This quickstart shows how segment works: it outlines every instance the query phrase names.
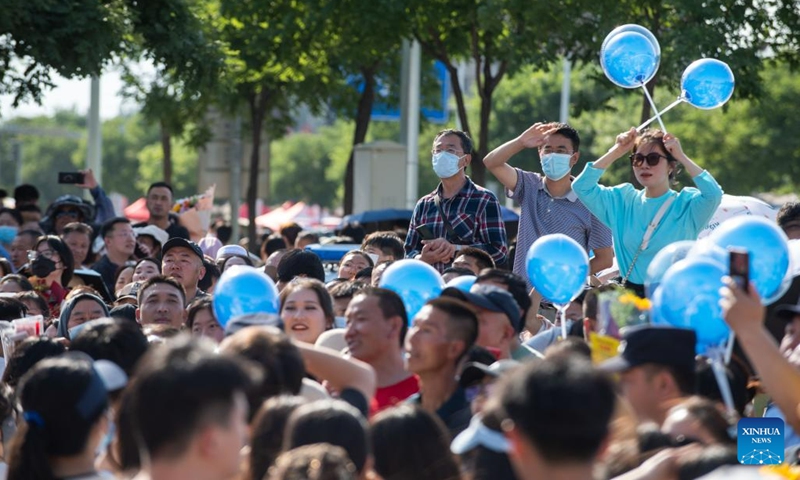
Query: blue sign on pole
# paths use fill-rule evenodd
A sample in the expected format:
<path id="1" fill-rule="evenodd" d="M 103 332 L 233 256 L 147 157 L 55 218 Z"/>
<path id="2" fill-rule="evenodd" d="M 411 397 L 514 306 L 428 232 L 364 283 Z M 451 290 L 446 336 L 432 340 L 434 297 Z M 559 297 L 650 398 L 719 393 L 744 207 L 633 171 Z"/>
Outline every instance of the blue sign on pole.
<path id="1" fill-rule="evenodd" d="M 448 113 L 448 102 L 450 95 L 450 76 L 445 66 L 441 62 L 436 61 L 433 66 L 436 81 L 439 87 L 439 92 L 436 103 L 432 105 L 422 105 L 421 109 L 421 113 L 428 121 L 439 124 L 446 123 L 449 117 Z M 400 108 L 396 105 L 390 105 L 384 102 L 376 101 L 373 106 L 371 114 L 371 119 L 377 121 L 400 121 Z M 376 97 L 384 99 L 389 97 L 388 87 L 379 81 L 376 87 Z M 359 91 L 364 85 L 358 85 Z"/>

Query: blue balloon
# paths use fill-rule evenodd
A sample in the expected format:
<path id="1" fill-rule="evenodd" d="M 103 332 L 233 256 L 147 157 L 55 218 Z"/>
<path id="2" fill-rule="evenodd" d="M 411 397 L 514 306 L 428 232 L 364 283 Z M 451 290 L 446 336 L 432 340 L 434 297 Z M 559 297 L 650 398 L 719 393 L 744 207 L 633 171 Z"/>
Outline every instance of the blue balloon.
<path id="1" fill-rule="evenodd" d="M 675 327 L 694 329 L 697 335 L 699 352 L 710 346 L 720 346 L 729 336 L 729 329 L 723 318 L 722 310 L 719 304 L 720 296 L 719 290 L 723 286 L 722 278 L 725 274 L 723 267 L 716 262 L 706 259 L 685 259 L 672 266 L 666 273 L 661 282 L 658 293 L 653 299 L 653 308 L 664 321 Z"/>
<path id="2" fill-rule="evenodd" d="M 687 67 L 683 73 L 681 80 L 681 97 L 694 106 L 701 109 L 712 109 L 720 107 L 730 99 L 734 91 L 735 81 L 733 73 L 728 65 L 720 60 L 712 59 L 702 59 L 694 62 Z"/>
<path id="3" fill-rule="evenodd" d="M 379 286 L 393 291 L 400 296 L 405 306 L 408 319 L 410 325 L 413 318 L 427 301 L 439 296 L 444 287 L 443 279 L 436 269 L 422 261 L 414 259 L 405 259 L 393 263 L 384 272 L 380 281 Z"/>
<path id="4" fill-rule="evenodd" d="M 661 288 L 656 287 L 650 299 L 651 300 L 650 321 L 652 324 L 659 325 L 669 325 L 664 318 L 661 312 L 660 307 L 662 303 L 661 297 L 662 293 Z"/>
<path id="5" fill-rule="evenodd" d="M 627 32 L 635 32 L 644 35 L 651 43 L 655 51 L 657 59 L 657 62 L 660 62 L 661 51 L 659 42 L 649 29 L 637 24 L 625 24 L 614 29 L 607 35 L 602 44 L 601 48 L 601 52 L 605 50 L 606 46 L 610 40 L 619 34 Z M 605 70 L 604 56 L 601 55 L 600 59 L 603 70 Z"/>
<path id="6" fill-rule="evenodd" d="M 693 248 L 688 253 L 686 259 L 703 258 L 714 261 L 722 266 L 724 271 L 728 274 L 729 268 L 729 252 L 725 249 L 718 246 L 708 239 L 707 238 L 697 242 Z"/>
<path id="7" fill-rule="evenodd" d="M 214 313 L 220 325 L 224 328 L 230 320 L 238 316 L 259 313 L 279 315 L 279 292 L 272 279 L 260 270 L 249 266 L 237 265 L 229 268 L 222 274 L 215 287 L 212 304 Z"/>
<path id="8" fill-rule="evenodd" d="M 469 292 L 470 289 L 475 282 L 477 277 L 473 275 L 463 275 L 452 279 L 446 283 L 445 287 L 454 287 L 466 292 Z"/>
<path id="9" fill-rule="evenodd" d="M 605 46 L 601 51 L 601 64 L 606 75 L 613 83 L 624 88 L 638 88 L 648 82 L 657 72 L 660 59 L 655 47 L 645 35 L 634 31 L 627 31 L 616 35 L 609 39 Z"/>
<path id="10" fill-rule="evenodd" d="M 645 286 L 646 296 L 652 300 L 652 295 L 655 291 L 665 273 L 672 265 L 686 257 L 688 253 L 694 246 L 696 242 L 691 240 L 685 240 L 672 243 L 661 249 L 654 257 L 647 269 L 644 285 Z"/>
<path id="11" fill-rule="evenodd" d="M 749 252 L 749 275 L 762 299 L 762 303 L 766 305 L 780 298 L 786 278 L 790 271 L 790 255 L 787 236 L 777 225 L 774 221 L 770 221 L 765 218 L 753 216 L 739 216 L 728 220 L 715 229 L 708 238 L 714 244 L 726 250 L 731 247 L 741 248 Z"/>
<path id="12" fill-rule="evenodd" d="M 563 234 L 551 234 L 539 238 L 532 244 L 527 253 L 526 260 L 527 273 L 531 282 L 538 292 L 546 299 L 557 305 L 563 305 L 567 304 L 579 295 L 583 289 L 589 272 L 589 260 L 586 251 L 573 239 Z"/>

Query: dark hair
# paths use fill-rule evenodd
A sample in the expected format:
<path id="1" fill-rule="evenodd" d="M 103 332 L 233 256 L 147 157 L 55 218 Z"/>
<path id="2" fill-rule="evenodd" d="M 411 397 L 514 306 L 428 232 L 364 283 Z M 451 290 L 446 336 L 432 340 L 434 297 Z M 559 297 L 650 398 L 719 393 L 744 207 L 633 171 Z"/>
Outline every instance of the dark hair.
<path id="1" fill-rule="evenodd" d="M 753 373 L 745 362 L 738 355 L 732 354 L 730 363 L 724 366 L 726 376 L 728 379 L 735 408 L 741 417 L 745 417 L 744 411 L 746 407 L 753 399 L 756 393 L 756 388 L 751 388 L 750 383 Z M 695 393 L 703 397 L 720 402 L 724 401 L 710 361 L 707 357 L 697 357 L 695 369 Z"/>
<path id="2" fill-rule="evenodd" d="M 187 329 L 191 331 L 197 314 L 204 310 L 208 310 L 216 322 L 216 317 L 214 313 L 212 299 L 211 297 L 204 297 L 193 300 L 187 308 L 187 316 L 186 325 Z"/>
<path id="3" fill-rule="evenodd" d="M 235 405 L 236 393 L 245 393 L 258 378 L 249 366 L 235 358 L 215 354 L 212 346 L 206 341 L 186 335 L 180 335 L 163 345 L 149 350 L 142 359 L 134 377 L 123 393 L 118 422 L 122 470 L 133 469 L 139 467 L 137 448 L 141 448 L 153 458 L 175 458 L 183 454 L 195 434 L 208 424 L 227 425 Z"/>
<path id="4" fill-rule="evenodd" d="M 35 242 L 42 234 L 42 230 L 25 229 L 25 230 L 18 231 L 17 236 L 27 236 L 29 237 L 31 241 Z"/>
<path id="5" fill-rule="evenodd" d="M 687 398 L 670 409 L 673 411 L 683 409 L 709 433 L 716 443 L 729 446 L 736 446 L 736 439 L 731 437 L 729 430 L 733 425 L 718 409 L 715 403 L 711 400 L 697 396 Z"/>
<path id="6" fill-rule="evenodd" d="M 290 416 L 298 407 L 307 403 L 305 398 L 297 396 L 282 395 L 266 400 L 257 411 L 251 424 L 250 450 L 248 470 L 245 479 L 250 480 L 262 480 L 270 467 L 281 452 L 284 430 Z"/>
<path id="7" fill-rule="evenodd" d="M 399 260 L 405 258 L 404 244 L 397 234 L 391 231 L 376 231 L 366 236 L 361 245 L 361 249 L 364 250 L 368 247 L 374 247 L 380 249 L 384 255 L 391 255 L 395 260 Z"/>
<path id="8" fill-rule="evenodd" d="M 287 298 L 290 294 L 300 290 L 310 289 L 315 293 L 317 297 L 326 320 L 326 329 L 332 328 L 335 317 L 333 307 L 333 302 L 331 296 L 325 286 L 322 282 L 312 278 L 297 278 L 287 285 L 280 293 L 280 312 L 282 315 Z"/>
<path id="9" fill-rule="evenodd" d="M 781 207 L 777 213 L 776 220 L 779 227 L 784 228 L 791 222 L 796 221 L 800 221 L 800 202 L 787 202 L 781 206 Z"/>
<path id="10" fill-rule="evenodd" d="M 299 233 L 303 230 L 301 226 L 296 223 L 292 222 L 287 224 L 282 225 L 280 229 L 280 235 L 288 240 L 289 245 L 286 246 L 289 248 L 293 248 L 297 237 Z"/>
<path id="11" fill-rule="evenodd" d="M 418 407 L 406 404 L 402 404 L 378 414 L 372 421 L 370 431 L 372 451 L 375 459 L 374 470 L 385 480 L 406 479 L 455 480 L 460 478 L 459 465 L 450 450 L 450 438 L 449 433 L 439 418 Z"/>
<path id="12" fill-rule="evenodd" d="M 108 407 L 107 395 L 101 379 L 88 359 L 72 356 L 45 360 L 33 367 L 21 380 L 18 391 L 20 402 L 26 422 L 21 425 L 12 442 L 9 458 L 8 480 L 35 479 L 56 479 L 48 459 L 54 456 L 77 456 L 87 448 L 90 433 L 95 424 L 102 419 Z"/>
<path id="13" fill-rule="evenodd" d="M 151 183 L 147 190 L 147 194 L 148 196 L 152 189 L 157 188 L 165 188 L 169 190 L 171 196 L 174 197 L 174 192 L 173 188 L 169 183 L 162 181 Z"/>
<path id="14" fill-rule="evenodd" d="M 66 347 L 62 344 L 46 336 L 40 337 L 28 337 L 17 345 L 10 359 L 6 359 L 7 365 L 2 377 L 2 382 L 10 387 L 15 388 L 23 376 L 35 365 L 39 362 L 47 358 L 56 357 L 66 352 Z"/>
<path id="15" fill-rule="evenodd" d="M 77 336 L 71 340 L 70 351 L 80 351 L 85 353 L 95 360 L 108 360 L 119 366 L 128 376 L 132 378 L 136 366 L 148 349 L 149 345 L 145 336 L 136 324 L 122 319 L 105 318 L 93 321 L 79 332 Z"/>
<path id="16" fill-rule="evenodd" d="M 136 262 L 128 260 L 115 270 L 113 283 L 115 286 L 119 278 L 124 271 L 129 268 L 135 271 Z"/>
<path id="17" fill-rule="evenodd" d="M 131 224 L 130 220 L 124 217 L 115 217 L 110 219 L 103 223 L 100 229 L 100 237 L 104 239 L 113 233 L 114 229 L 117 224 Z"/>
<path id="18" fill-rule="evenodd" d="M 73 233 L 80 233 L 88 235 L 91 241 L 91 239 L 94 233 L 94 229 L 89 225 L 85 223 L 79 222 L 71 222 L 64 226 L 61 236 L 62 238 L 68 234 Z"/>
<path id="19" fill-rule="evenodd" d="M 479 271 L 490 268 L 495 268 L 495 263 L 491 256 L 484 250 L 472 246 L 468 247 L 465 247 L 456 253 L 456 257 L 461 256 L 465 256 L 474 258 L 479 269 Z"/>
<path id="20" fill-rule="evenodd" d="M 324 268 L 320 259 L 317 255 L 309 251 L 301 250 L 291 250 L 283 256 L 277 267 L 277 276 L 279 281 L 288 282 L 298 276 L 305 276 L 319 280 L 321 282 L 325 282 L 325 273 Z"/>
<path id="21" fill-rule="evenodd" d="M 10 261 L 3 257 L 1 258 L 0 259 L 0 269 L 2 269 L 2 274 L 0 275 L 0 279 L 6 275 L 14 273 L 14 269 Z"/>
<path id="22" fill-rule="evenodd" d="M 462 148 L 465 154 L 469 154 L 473 153 L 473 143 L 471 139 L 467 133 L 460 130 L 450 129 L 446 129 L 437 133 L 434 139 L 434 143 L 441 137 L 449 135 L 454 135 L 458 136 L 461 142 Z"/>
<path id="23" fill-rule="evenodd" d="M 6 213 L 10 215 L 14 220 L 20 227 L 23 223 L 23 219 L 20 213 L 17 209 L 13 209 L 5 207 L 0 207 L 0 215 Z"/>
<path id="24" fill-rule="evenodd" d="M 359 473 L 363 471 L 370 452 L 369 438 L 366 422 L 357 409 L 344 401 L 332 399 L 328 400 L 319 400 L 299 407 L 291 414 L 284 434 L 283 451 L 287 451 L 301 446 L 319 443 L 328 443 L 344 448 Z"/>
<path id="25" fill-rule="evenodd" d="M 27 307 L 18 299 L 10 297 L 0 297 L 0 320 L 9 321 L 22 318 L 27 315 Z"/>
<path id="26" fill-rule="evenodd" d="M 267 237 L 262 243 L 260 250 L 263 258 L 266 259 L 273 253 L 279 250 L 288 248 L 285 241 L 279 234 L 272 234 Z"/>
<path id="27" fill-rule="evenodd" d="M 198 280 L 197 287 L 201 290 L 206 291 L 211 288 L 215 281 L 219 279 L 221 275 L 221 271 L 214 261 L 209 260 L 204 258 L 202 263 L 205 270 L 205 275 Z"/>
<path id="28" fill-rule="evenodd" d="M 524 321 L 532 304 L 529 295 L 527 284 L 524 278 L 517 274 L 504 270 L 495 268 L 481 271 L 476 280 L 475 283 L 479 284 L 483 282 L 493 281 L 505 285 L 509 292 L 516 302 L 521 311 L 521 319 L 517 333 L 521 332 L 525 325 Z"/>
<path id="29" fill-rule="evenodd" d="M 373 297 L 377 297 L 378 305 L 384 318 L 388 319 L 397 315 L 401 320 L 402 324 L 399 337 L 400 346 L 403 347 L 408 328 L 408 319 L 404 303 L 398 294 L 391 290 L 383 288 L 373 287 L 365 287 L 356 293 L 353 297 L 360 295 Z"/>
<path id="30" fill-rule="evenodd" d="M 319 235 L 316 233 L 309 231 L 301 231 L 297 236 L 295 240 L 295 241 L 300 240 L 311 240 L 312 243 L 318 243 L 319 241 Z"/>
<path id="31" fill-rule="evenodd" d="M 15 202 L 38 201 L 40 197 L 39 191 L 34 185 L 28 184 L 22 184 L 14 187 L 13 195 Z"/>
<path id="32" fill-rule="evenodd" d="M 274 467 L 270 468 L 268 480 L 356 480 L 357 476 L 355 467 L 343 448 L 326 443 L 306 445 L 284 452 L 276 459 Z"/>
<path id="33" fill-rule="evenodd" d="M 737 453 L 737 449 L 731 446 L 711 445 L 693 452 L 689 452 L 684 456 L 678 457 L 678 469 L 677 476 L 678 480 L 689 480 L 701 478 L 710 473 L 715 471 L 720 467 L 726 465 L 739 465 L 740 463 Z"/>
<path id="34" fill-rule="evenodd" d="M 662 371 L 665 371 L 672 376 L 678 388 L 683 395 L 690 395 L 694 393 L 696 378 L 694 367 L 688 368 L 671 365 L 667 365 L 651 363 L 641 365 L 649 379 Z"/>
<path id="35" fill-rule="evenodd" d="M 23 291 L 33 291 L 34 289 L 33 285 L 30 282 L 25 276 L 18 274 L 8 274 L 0 279 L 0 285 L 7 283 L 15 283 L 21 287 Z"/>
<path id="36" fill-rule="evenodd" d="M 473 276 L 475 275 L 473 271 L 467 268 L 461 267 L 448 267 L 442 272 L 442 276 L 449 273 L 454 273 L 458 276 Z"/>
<path id="37" fill-rule="evenodd" d="M 643 145 L 650 144 L 654 144 L 660 147 L 664 151 L 666 159 L 674 168 L 673 169 L 669 176 L 670 183 L 675 183 L 676 176 L 680 173 L 680 164 L 677 159 L 673 156 L 665 146 L 663 140 L 664 134 L 661 130 L 648 128 L 638 135 L 635 141 L 633 151 L 635 154 Z"/>
<path id="38" fill-rule="evenodd" d="M 453 298 L 439 297 L 428 301 L 425 305 L 428 305 L 445 313 L 448 317 L 447 326 L 447 338 L 461 340 L 464 342 L 464 349 L 456 363 L 465 355 L 467 354 L 477 339 L 478 333 L 478 320 L 476 312 L 468 303 Z"/>
<path id="39" fill-rule="evenodd" d="M 141 263 L 145 262 L 149 262 L 155 265 L 156 265 L 158 272 L 161 273 L 161 262 L 155 258 L 151 257 L 145 257 L 140 259 L 139 259 L 135 262 L 134 267 L 134 271 Z"/>
<path id="40" fill-rule="evenodd" d="M 139 288 L 137 295 L 137 304 L 142 306 L 142 301 L 146 290 L 155 285 L 160 284 L 165 284 L 173 286 L 180 291 L 183 305 L 185 304 L 186 298 L 186 293 L 183 286 L 173 277 L 168 277 L 163 275 L 159 275 L 146 280 Z"/>
<path id="41" fill-rule="evenodd" d="M 366 286 L 362 281 L 346 280 L 345 281 L 341 281 L 328 288 L 330 295 L 334 300 L 336 299 L 351 298 L 364 289 Z"/>
<path id="42" fill-rule="evenodd" d="M 225 270 L 225 266 L 229 260 L 233 258 L 237 258 L 241 259 L 245 261 L 246 265 L 250 266 L 254 266 L 252 261 L 249 256 L 237 255 L 233 255 L 226 257 L 222 263 L 222 264 L 219 269 L 220 271 L 224 271 Z"/>
<path id="43" fill-rule="evenodd" d="M 547 127 L 552 128 L 558 128 L 554 133 L 565 137 L 571 142 L 574 152 L 579 151 L 580 143 L 580 138 L 578 132 L 572 127 L 566 123 L 556 122 L 552 122 L 547 125 Z"/>
<path id="44" fill-rule="evenodd" d="M 50 310 L 46 300 L 39 292 L 33 291 L 23 291 L 15 294 L 15 298 L 20 301 L 24 303 L 25 300 L 31 301 L 37 305 L 42 312 L 43 317 L 46 325 L 50 317 Z"/>
<path id="45" fill-rule="evenodd" d="M 343 228 L 339 230 L 338 234 L 341 238 L 345 237 L 349 237 L 349 240 L 344 242 L 339 241 L 333 242 L 338 244 L 347 243 L 354 243 L 361 244 L 366 234 L 364 227 L 357 223 L 347 223 Z"/>
<path id="46" fill-rule="evenodd" d="M 611 380 L 601 373 L 593 369 L 590 362 L 561 358 L 555 358 L 540 362 L 524 364 L 500 380 L 500 403 L 506 416 L 512 421 L 514 426 L 548 462 L 556 464 L 591 462 L 609 433 L 609 423 L 614 411 L 616 398 Z"/>
<path id="47" fill-rule="evenodd" d="M 367 253 L 363 251 L 358 249 L 354 249 L 347 252 L 342 258 L 340 262 L 343 262 L 346 257 L 350 256 L 354 256 L 358 255 L 365 259 L 370 267 L 374 266 L 374 263 L 371 257 Z"/>
<path id="48" fill-rule="evenodd" d="M 33 249 L 36 250 L 43 243 L 47 243 L 47 245 L 59 255 L 63 268 L 61 279 L 61 284 L 65 289 L 73 277 L 74 271 L 74 261 L 72 253 L 66 244 L 62 241 L 60 237 L 53 235 L 46 235 L 38 238 Z"/>

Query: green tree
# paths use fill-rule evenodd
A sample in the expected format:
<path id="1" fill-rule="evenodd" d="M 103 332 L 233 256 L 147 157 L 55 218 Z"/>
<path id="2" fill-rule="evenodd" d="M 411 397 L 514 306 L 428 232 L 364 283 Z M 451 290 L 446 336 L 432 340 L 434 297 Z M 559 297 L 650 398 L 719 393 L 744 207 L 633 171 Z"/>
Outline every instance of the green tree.
<path id="1" fill-rule="evenodd" d="M 197 167 L 198 155 L 197 150 L 181 141 L 177 141 L 172 152 L 173 156 L 174 174 L 171 179 L 176 199 L 192 195 L 198 193 L 198 182 Z M 136 185 L 139 196 L 143 195 L 150 184 L 163 179 L 162 174 L 163 155 L 162 144 L 158 142 L 146 146 L 140 150 L 136 156 L 138 167 Z"/>

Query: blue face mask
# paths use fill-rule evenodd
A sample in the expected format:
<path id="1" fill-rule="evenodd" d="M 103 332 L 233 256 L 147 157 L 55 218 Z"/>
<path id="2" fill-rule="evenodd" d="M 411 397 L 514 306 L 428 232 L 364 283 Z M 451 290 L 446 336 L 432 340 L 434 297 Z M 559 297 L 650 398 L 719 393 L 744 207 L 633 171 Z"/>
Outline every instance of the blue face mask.
<path id="1" fill-rule="evenodd" d="M 18 227 L 12 226 L 0 226 L 0 243 L 8 245 L 12 243 L 18 232 Z"/>
<path id="2" fill-rule="evenodd" d="M 554 153 L 549 153 L 541 156 L 542 171 L 547 178 L 553 181 L 557 181 L 563 178 L 570 173 L 571 169 L 570 161 L 572 154 Z"/>
<path id="3" fill-rule="evenodd" d="M 99 456 L 108 451 L 108 449 L 114 438 L 116 429 L 115 424 L 113 420 L 111 415 L 109 413 L 108 418 L 108 428 L 103 438 L 98 445 L 95 456 Z"/>
<path id="4" fill-rule="evenodd" d="M 457 174 L 460 169 L 459 164 L 461 157 L 446 151 L 442 151 L 434 154 L 432 157 L 433 170 L 439 178 L 448 178 Z"/>

